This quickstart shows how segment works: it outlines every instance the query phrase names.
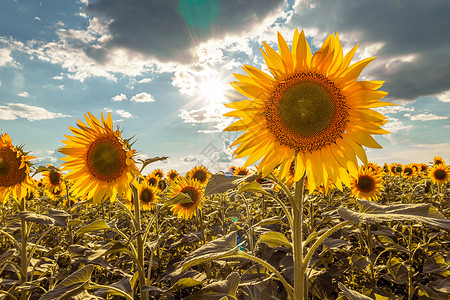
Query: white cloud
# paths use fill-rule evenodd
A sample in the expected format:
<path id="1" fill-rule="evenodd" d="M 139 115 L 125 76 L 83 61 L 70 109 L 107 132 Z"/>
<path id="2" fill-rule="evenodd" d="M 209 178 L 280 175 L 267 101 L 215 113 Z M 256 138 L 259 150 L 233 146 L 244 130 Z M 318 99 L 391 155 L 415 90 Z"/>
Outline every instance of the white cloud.
<path id="1" fill-rule="evenodd" d="M 19 93 L 18 96 L 22 97 L 26 97 L 24 98 L 29 97 L 29 95 L 25 90 L 25 92 Z"/>
<path id="2" fill-rule="evenodd" d="M 63 78 L 63 76 L 61 75 L 57 76 L 53 76 L 52 78 L 56 80 L 62 80 Z"/>
<path id="3" fill-rule="evenodd" d="M 121 93 L 121 94 L 115 96 L 111 98 L 113 102 L 114 101 L 116 102 L 119 101 L 127 100 L 127 98 L 125 94 Z"/>
<path id="4" fill-rule="evenodd" d="M 154 97 L 151 94 L 144 92 L 137 94 L 130 99 L 130 101 L 138 102 L 140 103 L 149 102 L 153 102 L 155 101 Z"/>
<path id="5" fill-rule="evenodd" d="M 442 93 L 437 95 L 438 100 L 442 102 L 449 103 L 450 101 L 450 90 L 448 90 Z"/>
<path id="6" fill-rule="evenodd" d="M 404 106 L 399 105 L 397 106 L 389 106 L 376 108 L 374 109 L 384 115 L 389 114 L 393 114 L 401 112 L 412 112 L 414 111 L 414 107 L 408 108 Z"/>
<path id="7" fill-rule="evenodd" d="M 1 48 L 0 51 L 0 67 L 3 67 L 11 65 L 15 65 L 15 62 L 11 55 L 11 50 L 6 48 Z"/>
<path id="8" fill-rule="evenodd" d="M 37 16 L 33 19 L 40 21 L 41 19 Z"/>
<path id="9" fill-rule="evenodd" d="M 178 88 L 180 93 L 185 95 L 192 96 L 198 91 L 198 83 L 196 78 L 197 74 L 195 71 L 189 68 L 185 67 L 180 67 L 175 71 L 173 76 L 172 79 L 172 85 Z"/>
<path id="10" fill-rule="evenodd" d="M 446 161 L 450 161 L 450 155 L 448 150 L 450 147 L 450 143 L 440 143 L 436 144 L 410 144 L 406 147 L 390 149 L 388 154 L 384 153 L 383 157 L 375 158 L 369 158 L 372 160 L 380 163 L 389 162 L 398 162 L 403 164 L 412 163 L 420 163 L 422 162 L 427 163 L 432 162 L 434 156 L 438 155 L 442 157 Z"/>
<path id="11" fill-rule="evenodd" d="M 413 126 L 411 125 L 405 125 L 403 122 L 396 118 L 389 118 L 389 122 L 385 125 L 383 126 L 383 130 L 384 129 L 391 132 L 392 133 L 394 133 L 401 130 L 407 130 L 413 128 Z M 388 135 L 389 138 L 392 135 Z"/>
<path id="12" fill-rule="evenodd" d="M 26 104 L 20 103 L 8 103 L 7 106 L 0 106 L 0 120 L 14 120 L 20 118 L 24 118 L 30 121 L 59 118 L 64 117 L 70 117 L 69 115 L 65 115 L 60 113 L 55 113 L 48 111 L 44 108 L 35 106 L 31 106 Z"/>
<path id="13" fill-rule="evenodd" d="M 440 120 L 444 120 L 449 118 L 445 116 L 438 116 L 431 113 L 424 113 L 422 114 L 413 115 L 409 114 L 405 114 L 404 116 L 409 118 L 413 121 L 427 121 Z"/>
<path id="14" fill-rule="evenodd" d="M 198 158 L 197 158 L 192 154 L 189 155 L 181 158 L 180 161 L 181 163 L 186 164 L 194 162 L 197 162 L 198 160 Z"/>
<path id="15" fill-rule="evenodd" d="M 126 111 L 122 110 L 116 110 L 115 112 L 120 116 L 124 118 L 132 118 L 133 116 L 132 114 Z"/>
<path id="16" fill-rule="evenodd" d="M 145 78 L 140 80 L 139 79 L 138 83 L 147 83 L 152 81 L 152 79 L 150 78 Z"/>

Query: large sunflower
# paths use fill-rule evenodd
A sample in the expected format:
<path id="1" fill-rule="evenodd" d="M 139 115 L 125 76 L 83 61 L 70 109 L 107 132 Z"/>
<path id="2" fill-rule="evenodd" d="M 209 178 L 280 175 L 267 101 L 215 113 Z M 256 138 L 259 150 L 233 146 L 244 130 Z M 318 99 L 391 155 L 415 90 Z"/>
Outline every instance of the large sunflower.
<path id="1" fill-rule="evenodd" d="M 361 167 L 358 172 L 358 176 L 351 179 L 351 192 L 356 198 L 370 200 L 376 200 L 383 190 L 384 189 L 382 183 L 381 175 L 377 174 L 371 170 L 366 168 Z"/>
<path id="2" fill-rule="evenodd" d="M 34 180 L 29 176 L 31 163 L 30 160 L 34 158 L 23 151 L 22 147 L 17 147 L 13 146 L 10 136 L 6 133 L 0 133 L 0 199 L 3 204 L 7 202 L 10 195 L 13 195 L 17 200 L 27 196 L 27 189 L 31 191 L 34 189 Z"/>
<path id="3" fill-rule="evenodd" d="M 173 198 L 180 193 L 184 193 L 190 196 L 192 202 L 185 203 L 179 204 L 172 206 L 171 211 L 177 214 L 178 217 L 182 217 L 188 220 L 191 216 L 196 215 L 197 208 L 201 209 L 201 203 L 203 195 L 203 191 L 202 184 L 199 180 L 193 178 L 183 177 L 171 183 L 169 197 Z"/>
<path id="4" fill-rule="evenodd" d="M 117 194 L 122 195 L 126 190 L 130 188 L 130 183 L 136 184 L 133 176 L 138 174 L 138 170 L 132 158 L 136 150 L 131 150 L 129 144 L 122 139 L 120 130 L 114 130 L 110 112 L 105 119 L 101 113 L 101 122 L 89 112 L 85 116 L 86 124 L 79 120 L 77 126 L 80 128 L 68 127 L 76 136 L 65 136 L 69 139 L 62 142 L 67 145 L 58 150 L 67 156 L 60 158 L 64 161 L 62 170 L 71 171 L 64 177 L 68 180 L 75 181 L 72 188 L 75 196 L 93 198 L 94 203 L 98 203 L 109 198 L 113 202 L 116 198 Z"/>
<path id="5" fill-rule="evenodd" d="M 446 184 L 450 182 L 450 167 L 445 165 L 446 164 L 435 164 L 429 171 L 429 177 L 432 181 L 433 183 L 438 184 L 442 184 L 440 185 Z"/>
<path id="6" fill-rule="evenodd" d="M 227 127 L 225 131 L 245 131 L 231 146 L 239 145 L 235 151 L 236 158 L 249 156 L 244 166 L 248 166 L 260 160 L 260 167 L 263 177 L 267 176 L 276 166 L 280 165 L 280 177 L 284 178 L 293 160 L 296 160 L 295 180 L 298 181 L 306 173 L 308 177 L 310 192 L 324 183 L 328 184 L 328 177 L 342 190 L 342 183 L 349 185 L 348 170 L 352 176 L 357 176 L 357 156 L 366 165 L 367 159 L 363 146 L 374 148 L 382 148 L 370 135 L 389 133 L 380 127 L 388 121 L 383 115 L 371 109 L 392 104 L 380 101 L 388 93 L 378 90 L 382 85 L 383 81 L 356 81 L 361 72 L 374 58 L 368 58 L 350 65 L 357 46 L 344 56 L 338 35 L 331 34 L 320 48 L 313 56 L 303 31 L 295 30 L 291 51 L 283 37 L 278 33 L 279 54 L 265 43 L 262 54 L 272 76 L 254 67 L 246 65 L 242 68 L 249 75 L 234 74 L 238 80 L 230 83 L 241 94 L 251 99 L 225 104 L 234 110 L 224 115 L 241 119 Z"/>

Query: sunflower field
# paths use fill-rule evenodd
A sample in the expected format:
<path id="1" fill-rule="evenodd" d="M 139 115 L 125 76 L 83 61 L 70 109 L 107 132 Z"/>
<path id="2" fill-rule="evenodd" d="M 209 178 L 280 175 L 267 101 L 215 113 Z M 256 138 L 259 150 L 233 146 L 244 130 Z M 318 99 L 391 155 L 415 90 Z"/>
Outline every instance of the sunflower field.
<path id="1" fill-rule="evenodd" d="M 313 55 L 303 32 L 295 31 L 291 48 L 278 33 L 278 53 L 264 42 L 261 51 L 270 74 L 247 64 L 242 68 L 248 75 L 234 74 L 237 80 L 230 84 L 248 99 L 227 103 L 231 110 L 224 115 L 236 120 L 224 130 L 242 132 L 232 145 L 236 159 L 247 157 L 246 163 L 213 174 L 203 165 L 196 166 L 185 174 L 172 170 L 157 169 L 144 173 L 154 162 L 168 159 L 163 156 L 143 160 L 137 159 L 134 140 L 121 137 L 124 130 L 114 126 L 110 113 L 99 118 L 88 112 L 65 137 L 60 166 L 38 166 L 33 164 L 34 157 L 21 146 L 15 146 L 7 132 L 0 133 L 0 299 L 206 299 L 288 299 L 292 300 L 315 299 L 419 299 L 450 300 L 450 169 L 441 156 L 435 156 L 431 161 L 406 164 L 387 162 L 382 166 L 368 160 L 364 148 L 382 148 L 371 135 L 389 134 L 381 127 L 389 121 L 375 108 L 394 104 L 379 100 L 388 94 L 379 90 L 384 82 L 357 80 L 361 72 L 375 58 L 370 58 L 351 64 L 356 46 L 344 56 L 338 34 L 331 34 Z"/>

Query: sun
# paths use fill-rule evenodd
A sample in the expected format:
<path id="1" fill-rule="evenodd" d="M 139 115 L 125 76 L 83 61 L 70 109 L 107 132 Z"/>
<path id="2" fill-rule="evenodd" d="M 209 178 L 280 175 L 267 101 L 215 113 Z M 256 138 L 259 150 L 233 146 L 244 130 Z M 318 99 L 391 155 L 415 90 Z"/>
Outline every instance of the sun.
<path id="1" fill-rule="evenodd" d="M 225 103 L 226 98 L 225 95 L 228 88 L 228 83 L 219 77 L 215 77 L 211 78 L 204 78 L 199 85 L 200 91 L 201 96 L 207 101 L 208 105 L 211 105 Z"/>

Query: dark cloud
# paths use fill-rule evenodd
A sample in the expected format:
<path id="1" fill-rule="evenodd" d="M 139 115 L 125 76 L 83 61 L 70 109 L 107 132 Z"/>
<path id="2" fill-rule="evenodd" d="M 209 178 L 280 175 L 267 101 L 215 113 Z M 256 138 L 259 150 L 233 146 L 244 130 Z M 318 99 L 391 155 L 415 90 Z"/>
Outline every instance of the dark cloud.
<path id="1" fill-rule="evenodd" d="M 394 99 L 403 99 L 414 100 L 421 96 L 433 95 L 449 89 L 450 83 L 450 22 L 448 15 L 450 8 L 450 1 L 395 0 L 385 1 L 323 0 L 319 1 L 299 1 L 296 14 L 293 18 L 293 23 L 302 27 L 316 27 L 322 31 L 331 32 L 337 31 L 342 34 L 352 32 L 362 32 L 361 44 L 383 42 L 384 46 L 376 53 L 377 59 L 370 65 L 370 77 L 375 79 L 386 80 L 384 89 L 390 93 L 389 98 Z M 416 56 L 413 60 L 392 62 L 395 58 L 410 55 Z"/>
<path id="2" fill-rule="evenodd" d="M 104 51 L 112 47 L 122 47 L 149 55 L 161 61 L 176 61 L 187 62 L 192 58 L 189 50 L 198 44 L 211 38 L 220 38 L 228 34 L 237 34 L 246 30 L 259 23 L 272 12 L 281 7 L 284 0 L 149 0 L 91 0 L 86 7 L 86 12 L 110 20 L 109 27 L 112 38 L 105 46 Z M 105 56 L 98 49 L 90 52 L 93 58 L 101 59 Z"/>

